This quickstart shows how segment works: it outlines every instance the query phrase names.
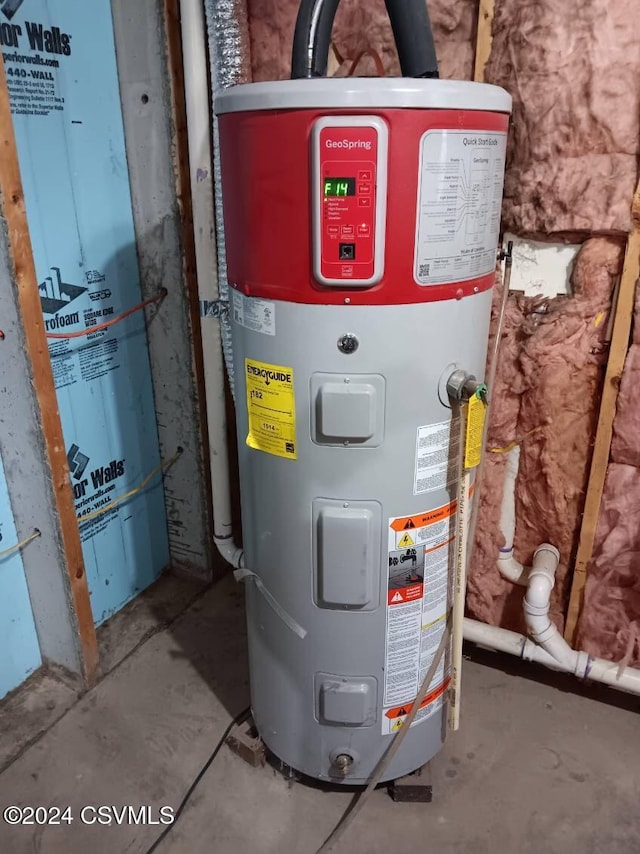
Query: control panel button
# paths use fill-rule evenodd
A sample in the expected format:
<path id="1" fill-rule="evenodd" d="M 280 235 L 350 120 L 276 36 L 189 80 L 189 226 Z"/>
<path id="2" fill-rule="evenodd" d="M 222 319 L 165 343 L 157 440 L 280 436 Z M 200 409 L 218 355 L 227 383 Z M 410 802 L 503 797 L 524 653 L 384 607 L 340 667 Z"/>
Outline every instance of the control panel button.
<path id="1" fill-rule="evenodd" d="M 359 171 L 358 176 L 359 180 L 364 181 L 371 181 L 372 177 L 372 173 L 371 170 L 361 170 L 363 171 Z"/>
<path id="2" fill-rule="evenodd" d="M 354 237 L 354 225 L 343 225 L 341 228 L 341 234 L 343 237 L 347 237 L 351 238 Z"/>
<path id="3" fill-rule="evenodd" d="M 358 199 L 358 203 L 360 207 L 371 207 L 371 198 L 369 197 L 361 197 Z"/>
<path id="4" fill-rule="evenodd" d="M 328 226 L 327 227 L 327 233 L 332 236 L 336 236 L 338 235 L 340 231 L 340 227 L 337 225 L 330 225 Z"/>
<path id="5" fill-rule="evenodd" d="M 358 186 L 358 192 L 361 194 L 370 194 L 371 192 L 371 184 L 367 183 L 360 183 Z"/>
<path id="6" fill-rule="evenodd" d="M 356 251 L 356 247 L 355 243 L 339 243 L 339 260 L 344 261 L 355 260 Z"/>
<path id="7" fill-rule="evenodd" d="M 359 237 L 370 237 L 371 231 L 369 224 L 364 223 L 359 225 L 358 224 L 357 233 Z"/>

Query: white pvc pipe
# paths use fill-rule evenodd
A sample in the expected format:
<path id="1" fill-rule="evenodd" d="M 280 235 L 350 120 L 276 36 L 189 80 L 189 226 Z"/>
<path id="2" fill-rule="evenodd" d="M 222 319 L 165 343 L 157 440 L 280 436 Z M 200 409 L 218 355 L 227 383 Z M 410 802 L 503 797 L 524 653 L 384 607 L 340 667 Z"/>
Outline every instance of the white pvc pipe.
<path id="1" fill-rule="evenodd" d="M 516 445 L 508 454 L 500 519 L 501 531 L 505 539 L 505 545 L 499 552 L 497 566 L 501 575 L 513 583 L 528 586 L 523 604 L 524 614 L 528 632 L 536 645 L 546 651 L 562 670 L 584 676 L 588 658 L 586 654 L 572 650 L 549 617 L 549 607 L 550 595 L 555 583 L 555 575 L 560 557 L 558 550 L 552 545 L 544 543 L 535 551 L 532 568 L 525 567 L 513 557 L 513 547 L 515 532 L 515 487 L 519 466 L 520 448 Z"/>
<path id="2" fill-rule="evenodd" d="M 181 24 L 191 189 L 198 289 L 201 306 L 213 306 L 219 297 L 215 232 L 215 217 L 212 166 L 210 113 L 204 13 L 202 0 L 180 0 Z M 201 325 L 211 477 L 214 507 L 214 541 L 222 557 L 234 567 L 243 567 L 243 551 L 233 541 L 224 373 L 219 319 L 201 310 Z"/>
<path id="3" fill-rule="evenodd" d="M 516 656 L 524 660 L 534 661 L 556 671 L 570 672 L 551 656 L 523 635 L 466 618 L 464 622 L 464 639 L 482 647 Z M 614 663 L 602 659 L 592 658 L 581 653 L 587 657 L 587 662 L 584 677 L 590 681 L 601 683 L 625 692 L 640 695 L 640 669 L 628 667 L 621 668 Z"/>
<path id="4" fill-rule="evenodd" d="M 504 483 L 503 499 L 501 504 L 500 529 L 505 539 L 505 549 L 512 549 L 514 542 L 516 522 L 515 509 L 515 488 L 519 468 L 520 450 L 520 445 L 515 445 L 507 454 L 507 462 Z"/>
<path id="5" fill-rule="evenodd" d="M 508 452 L 503 494 L 500 517 L 500 528 L 505 540 L 505 545 L 500 549 L 498 559 L 498 568 L 501 575 L 513 583 L 526 586 L 528 579 L 528 569 L 515 559 L 513 552 L 516 520 L 515 515 L 515 487 L 519 467 L 520 447 L 517 445 Z"/>
<path id="6" fill-rule="evenodd" d="M 560 557 L 558 550 L 552 545 L 544 543 L 534 553 L 533 564 L 529 574 L 529 581 L 523 607 L 528 633 L 535 643 L 546 651 L 561 665 L 562 669 L 581 677 L 585 675 L 589 657 L 585 653 L 573 650 L 566 642 L 549 616 L 550 595 L 555 583 L 555 576 Z"/>
<path id="7" fill-rule="evenodd" d="M 473 642 L 482 647 L 512 655 L 525 660 L 540 663 L 549 668 L 559 671 L 564 671 L 562 665 L 540 647 L 521 634 L 470 619 L 465 617 L 464 624 L 464 639 Z"/>
<path id="8" fill-rule="evenodd" d="M 635 668 L 630 667 L 620 668 L 617 664 L 604 660 L 595 658 L 589 660 L 586 677 L 590 680 L 599 682 L 629 693 L 640 694 L 640 670 Z"/>

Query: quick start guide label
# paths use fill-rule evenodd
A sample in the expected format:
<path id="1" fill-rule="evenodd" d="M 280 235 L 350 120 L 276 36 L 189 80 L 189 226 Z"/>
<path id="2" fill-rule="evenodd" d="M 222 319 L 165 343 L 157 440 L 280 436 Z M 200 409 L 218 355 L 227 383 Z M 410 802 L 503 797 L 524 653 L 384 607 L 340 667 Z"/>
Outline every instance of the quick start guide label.
<path id="1" fill-rule="evenodd" d="M 375 127 L 361 126 L 350 127 L 331 126 L 320 129 L 318 152 L 319 161 L 317 197 L 320 201 L 320 272 L 322 277 L 329 280 L 367 280 L 374 277 L 378 140 L 378 131 Z"/>

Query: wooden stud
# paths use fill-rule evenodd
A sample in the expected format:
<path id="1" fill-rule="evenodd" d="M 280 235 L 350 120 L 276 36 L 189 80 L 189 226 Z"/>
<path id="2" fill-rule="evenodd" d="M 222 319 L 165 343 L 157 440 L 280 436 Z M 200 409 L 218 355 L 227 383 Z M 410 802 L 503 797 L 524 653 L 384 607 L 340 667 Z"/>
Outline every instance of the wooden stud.
<path id="1" fill-rule="evenodd" d="M 492 45 L 492 27 L 494 15 L 495 0 L 480 0 L 479 4 L 475 60 L 474 71 L 474 81 L 481 82 L 484 80 L 485 69 L 490 56 Z"/>
<path id="2" fill-rule="evenodd" d="M 570 598 L 565 629 L 565 639 L 574 647 L 577 640 L 578 625 L 584 601 L 584 593 L 589 565 L 593 554 L 597 526 L 609 459 L 619 388 L 628 348 L 635 301 L 636 284 L 640 274 L 640 183 L 633 202 L 634 230 L 628 237 L 623 268 L 619 288 L 612 335 L 586 495 L 580 536 L 573 574 Z"/>
<path id="3" fill-rule="evenodd" d="M 22 319 L 26 350 L 31 366 L 35 394 L 38 404 L 48 462 L 50 467 L 63 554 L 68 575 L 72 606 L 75 615 L 80 661 L 84 678 L 89 685 L 96 681 L 99 661 L 97 641 L 89 594 L 60 417 L 45 331 L 24 200 L 4 66 L 0 57 L 0 194 L 3 214 L 7 224 L 10 250 L 14 267 L 19 311 Z"/>

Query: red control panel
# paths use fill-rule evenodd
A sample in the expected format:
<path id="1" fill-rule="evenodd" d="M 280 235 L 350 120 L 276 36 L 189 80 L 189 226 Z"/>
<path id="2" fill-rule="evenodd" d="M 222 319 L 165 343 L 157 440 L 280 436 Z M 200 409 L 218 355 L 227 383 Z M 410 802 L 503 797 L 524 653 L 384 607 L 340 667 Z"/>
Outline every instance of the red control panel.
<path id="1" fill-rule="evenodd" d="M 320 241 L 316 253 L 316 273 L 321 280 L 330 283 L 373 283 L 381 262 L 377 254 L 376 237 L 378 186 L 379 127 L 364 124 L 360 126 L 322 126 L 316 136 L 316 167 L 314 171 L 316 208 L 316 241 Z"/>

